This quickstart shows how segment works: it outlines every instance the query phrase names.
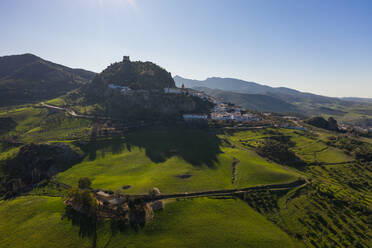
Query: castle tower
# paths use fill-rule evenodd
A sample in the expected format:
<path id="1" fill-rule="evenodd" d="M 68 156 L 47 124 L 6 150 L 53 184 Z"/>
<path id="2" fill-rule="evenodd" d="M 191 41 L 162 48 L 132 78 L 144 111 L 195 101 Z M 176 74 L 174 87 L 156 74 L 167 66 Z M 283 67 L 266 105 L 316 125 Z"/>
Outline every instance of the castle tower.
<path id="1" fill-rule="evenodd" d="M 123 61 L 130 61 L 130 57 L 128 56 L 123 56 Z"/>

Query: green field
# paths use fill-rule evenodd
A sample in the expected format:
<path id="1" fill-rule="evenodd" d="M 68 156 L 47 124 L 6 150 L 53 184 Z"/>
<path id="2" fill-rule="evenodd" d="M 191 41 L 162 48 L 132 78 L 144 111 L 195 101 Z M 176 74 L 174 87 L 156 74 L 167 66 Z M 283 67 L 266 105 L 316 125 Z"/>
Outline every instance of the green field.
<path id="1" fill-rule="evenodd" d="M 308 163 L 320 162 L 325 164 L 330 163 L 342 163 L 352 161 L 353 159 L 341 150 L 333 147 L 327 146 L 322 140 L 301 136 L 301 132 L 291 131 L 287 131 L 287 129 L 284 133 L 291 136 L 291 140 L 296 144 L 293 150 L 301 159 Z"/>
<path id="2" fill-rule="evenodd" d="M 269 218 L 293 235 L 306 244 L 307 247 L 370 247 L 372 236 L 370 217 L 372 200 L 372 196 L 369 184 L 372 174 L 370 170 L 362 165 L 354 164 L 341 164 L 323 167 L 317 166 L 311 166 L 308 171 L 308 176 L 312 179 L 313 183 L 304 188 L 295 190 L 279 200 L 280 211 L 275 213 L 268 214 Z"/>
<path id="3" fill-rule="evenodd" d="M 173 247 L 296 247 L 288 236 L 278 228 L 252 209 L 245 203 L 240 200 L 232 199 L 220 199 L 201 198 L 192 200 L 173 201 L 168 203 L 163 211 L 155 213 L 155 217 L 142 229 L 137 234 L 132 228 L 112 235 L 109 223 L 103 223 L 98 227 L 97 234 L 96 247 L 162 247 L 166 246 Z M 0 202 L 0 235 L 1 247 L 10 247 L 14 248 L 23 247 L 65 247 L 92 247 L 93 237 L 79 237 L 79 227 L 72 225 L 68 219 L 61 219 L 64 213 L 64 207 L 61 197 L 29 197 L 20 197 L 14 200 Z"/>
<path id="4" fill-rule="evenodd" d="M 50 197 L 45 195 L 65 196 L 67 191 L 52 183 L 34 188 L 28 195 L 0 202 L 0 247 L 94 247 L 98 248 L 141 247 L 358 247 L 367 247 L 372 236 L 368 217 L 372 200 L 370 193 L 370 179 L 372 175 L 368 166 L 357 162 L 349 163 L 354 159 L 342 150 L 326 145 L 328 138 L 339 134 L 318 130 L 313 133 L 285 129 L 225 130 L 158 127 L 135 130 L 116 137 L 97 137 L 89 135 L 91 128 L 90 121 L 66 116 L 63 112 L 51 113 L 46 109 L 26 107 L 1 112 L 0 117 L 12 117 L 18 125 L 7 133 L 24 142 L 67 142 L 74 148 L 85 154 L 83 161 L 56 175 L 52 180 L 76 187 L 80 177 L 89 177 L 92 181 L 92 187 L 115 191 L 119 189 L 126 194 L 145 194 L 155 186 L 164 194 L 240 188 L 268 184 L 289 183 L 303 176 L 312 183 L 288 192 L 262 191 L 249 192 L 245 201 L 232 197 L 214 198 L 203 197 L 192 199 L 168 200 L 163 210 L 155 213 L 155 217 L 137 232 L 128 226 L 124 231 L 113 230 L 108 219 L 99 223 L 96 236 L 80 237 L 81 228 L 64 218 L 65 208 L 62 197 Z M 289 149 L 309 165 L 298 170 L 266 160 L 256 154 L 255 149 L 266 139 L 284 138 L 289 140 L 281 142 L 289 145 Z M 7 147 L 1 142 L 0 162 L 15 157 L 20 146 Z M 128 185 L 132 186 L 125 190 L 121 188 Z"/>
<path id="5" fill-rule="evenodd" d="M 67 104 L 65 99 L 63 97 L 60 97 L 56 98 L 46 101 L 46 103 L 52 105 L 62 107 L 66 105 Z"/>
<path id="6" fill-rule="evenodd" d="M 309 136 L 306 132 L 288 129 L 261 129 L 259 130 L 252 130 L 237 132 L 234 133 L 230 136 L 224 136 L 236 146 L 240 148 L 253 149 L 258 146 L 267 138 L 274 138 L 282 135 L 290 137 L 290 141 L 293 142 L 293 147 L 290 149 L 295 152 L 297 156 L 307 163 L 311 163 L 318 162 L 326 164 L 329 163 L 342 163 L 352 161 L 352 158 L 339 149 L 325 145 L 326 137 L 332 136 L 324 132 L 318 132 L 320 138 Z"/>
<path id="7" fill-rule="evenodd" d="M 146 193 L 153 187 L 158 187 L 162 193 L 187 192 L 204 191 L 208 190 L 240 188 L 264 184 L 283 183 L 296 180 L 298 176 L 294 171 L 280 165 L 268 162 L 251 151 L 228 147 L 221 145 L 218 137 L 205 131 L 180 129 L 171 131 L 151 130 L 134 133 L 124 139 L 106 141 L 107 145 L 102 142 L 94 142 L 80 148 L 90 155 L 81 163 L 76 165 L 64 172 L 57 174 L 57 180 L 70 185 L 76 185 L 80 177 L 88 177 L 92 180 L 94 188 L 117 190 L 128 184 L 132 187 L 124 192 L 131 193 Z M 237 161 L 236 166 L 233 172 L 233 161 Z"/>
<path id="8" fill-rule="evenodd" d="M 10 117 L 16 122 L 16 126 L 7 133 L 8 136 L 15 136 L 19 142 L 44 142 L 57 140 L 61 141 L 81 138 L 90 134 L 91 128 L 91 121 L 86 119 L 73 118 L 68 116 L 63 112 L 50 112 L 48 109 L 31 106 L 16 108 L 0 112 L 0 117 Z"/>
<path id="9" fill-rule="evenodd" d="M 156 213 L 154 220 L 147 224 L 144 229 L 136 233 L 130 230 L 113 237 L 111 241 L 107 247 L 178 247 L 241 247 L 282 247 L 284 248 L 297 247 L 287 235 L 251 208 L 241 200 L 233 199 L 224 199 L 198 198 L 193 200 L 188 200 L 174 201 L 166 205 L 166 207 L 163 211 Z"/>
<path id="10" fill-rule="evenodd" d="M 88 239 L 83 239 L 79 237 L 79 227 L 72 225 L 70 221 L 61 219 L 65 207 L 62 198 L 56 197 L 35 197 L 29 196 L 27 197 L 19 197 L 13 200 L 5 201 L 0 201 L 0 246 L 3 248 L 17 248 L 25 247 L 30 248 L 53 247 L 58 248 L 91 247 L 92 242 Z"/>

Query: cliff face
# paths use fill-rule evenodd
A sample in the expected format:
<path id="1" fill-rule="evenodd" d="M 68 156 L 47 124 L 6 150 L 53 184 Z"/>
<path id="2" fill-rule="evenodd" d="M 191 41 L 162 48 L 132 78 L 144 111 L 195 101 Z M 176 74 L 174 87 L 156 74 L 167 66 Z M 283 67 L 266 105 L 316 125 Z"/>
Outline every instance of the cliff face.
<path id="1" fill-rule="evenodd" d="M 107 114 L 112 117 L 129 121 L 144 120 L 152 121 L 157 120 L 173 120 L 182 119 L 182 113 L 207 113 L 212 104 L 204 101 L 196 97 L 158 93 L 150 92 L 147 93 L 138 93 L 122 96 L 124 95 L 113 93 L 107 96 L 104 105 Z"/>
<path id="2" fill-rule="evenodd" d="M 54 145 L 44 144 L 28 144 L 21 148 L 15 158 L 8 161 L 3 165 L 3 172 L 5 176 L 2 180 L 1 184 L 0 195 L 7 193 L 13 195 L 24 190 L 27 190 L 31 186 L 39 182 L 44 179 L 47 179 L 61 171 L 62 171 L 68 168 L 73 164 L 78 162 L 82 159 L 82 155 L 78 153 L 65 144 L 58 144 Z"/>

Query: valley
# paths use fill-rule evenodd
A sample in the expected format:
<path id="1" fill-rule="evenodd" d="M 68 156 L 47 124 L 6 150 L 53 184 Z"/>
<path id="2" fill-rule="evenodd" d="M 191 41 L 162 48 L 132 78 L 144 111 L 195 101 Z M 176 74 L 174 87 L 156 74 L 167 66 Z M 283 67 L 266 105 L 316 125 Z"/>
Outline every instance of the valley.
<path id="1" fill-rule="evenodd" d="M 123 61 L 112 64 L 101 74 L 96 75 L 93 81 L 53 98 L 0 108 L 0 244 L 7 247 L 81 247 L 217 247 L 369 247 L 372 239 L 371 215 L 372 141 L 368 136 L 342 129 L 332 117 L 327 119 L 291 116 L 258 110 L 227 103 L 203 93 L 183 87 L 177 89 L 170 74 L 153 63 L 133 62 L 124 56 Z M 256 97 L 247 95 L 250 101 Z M 219 114 L 225 118 L 214 118 Z M 279 103 L 288 104 L 275 98 Z"/>

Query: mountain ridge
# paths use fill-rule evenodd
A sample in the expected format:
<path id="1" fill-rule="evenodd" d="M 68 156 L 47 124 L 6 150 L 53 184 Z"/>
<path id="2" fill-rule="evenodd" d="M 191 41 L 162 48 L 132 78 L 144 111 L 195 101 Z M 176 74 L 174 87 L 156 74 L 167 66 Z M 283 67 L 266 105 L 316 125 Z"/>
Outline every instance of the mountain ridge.
<path id="1" fill-rule="evenodd" d="M 213 89 L 217 89 L 239 93 L 258 94 L 275 95 L 280 98 L 287 100 L 294 101 L 300 98 L 315 98 L 322 101 L 329 101 L 329 99 L 336 100 L 340 100 L 337 98 L 329 97 L 306 92 L 302 92 L 297 90 L 285 87 L 273 87 L 257 83 L 234 78 L 209 77 L 204 80 L 195 80 L 184 78 L 178 75 L 175 75 L 174 79 L 178 86 L 183 84 L 187 87 L 191 87 L 200 86 L 209 88 Z"/>
<path id="2" fill-rule="evenodd" d="M 9 55 L 0 57 L 0 106 L 7 106 L 17 104 L 33 103 L 38 101 L 45 100 L 57 97 L 77 88 L 91 81 L 96 74 L 96 73 L 81 69 L 74 69 L 45 60 L 35 55 L 28 53 L 25 54 L 17 55 Z"/>

